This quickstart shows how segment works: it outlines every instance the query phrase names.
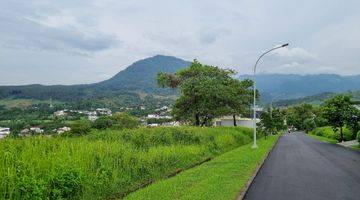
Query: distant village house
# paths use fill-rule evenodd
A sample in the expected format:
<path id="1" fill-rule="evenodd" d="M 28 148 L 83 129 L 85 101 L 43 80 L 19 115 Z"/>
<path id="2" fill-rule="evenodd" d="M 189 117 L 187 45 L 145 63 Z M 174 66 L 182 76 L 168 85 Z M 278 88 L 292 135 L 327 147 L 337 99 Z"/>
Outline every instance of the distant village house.
<path id="1" fill-rule="evenodd" d="M 0 127 L 0 139 L 4 138 L 10 134 L 10 128 L 6 127 Z"/>

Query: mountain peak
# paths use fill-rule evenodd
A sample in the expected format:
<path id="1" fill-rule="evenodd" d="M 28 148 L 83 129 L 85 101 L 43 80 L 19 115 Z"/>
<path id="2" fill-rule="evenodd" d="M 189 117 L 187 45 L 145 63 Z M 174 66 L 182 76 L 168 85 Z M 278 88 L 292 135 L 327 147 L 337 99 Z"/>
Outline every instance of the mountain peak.
<path id="1" fill-rule="evenodd" d="M 149 91 L 159 89 L 156 84 L 156 76 L 158 72 L 164 72 L 173 73 L 177 71 L 190 65 L 190 62 L 177 58 L 173 56 L 161 55 L 155 55 L 155 56 L 143 59 L 135 62 L 125 69 L 121 71 L 111 78 L 97 84 L 102 85 L 107 88 L 116 89 L 139 90 L 149 89 Z"/>

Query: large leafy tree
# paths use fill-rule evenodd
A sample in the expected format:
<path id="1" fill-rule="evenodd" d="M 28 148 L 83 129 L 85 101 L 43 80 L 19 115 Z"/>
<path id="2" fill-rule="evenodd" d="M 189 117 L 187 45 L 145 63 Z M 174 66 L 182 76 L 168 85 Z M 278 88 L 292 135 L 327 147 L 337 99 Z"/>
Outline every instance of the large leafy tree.
<path id="1" fill-rule="evenodd" d="M 221 69 L 217 67 L 202 64 L 195 59 L 190 66 L 175 73 L 176 74 L 159 73 L 157 77 L 157 81 L 160 86 L 165 87 L 178 88 L 180 92 L 180 96 L 174 104 L 172 113 L 177 120 L 189 121 L 198 126 L 201 125 L 210 125 L 212 119 L 226 114 L 239 112 L 241 101 L 233 96 L 237 94 L 241 94 L 249 83 L 246 84 L 232 78 L 235 73 L 233 70 Z M 234 108 L 236 104 L 239 108 Z"/>
<path id="2" fill-rule="evenodd" d="M 344 125 L 349 124 L 350 124 L 353 119 L 353 115 L 356 108 L 352 105 L 351 96 L 352 95 L 338 95 L 328 100 L 327 100 L 324 105 L 323 107 L 324 117 L 328 120 L 329 124 L 333 127 L 334 131 L 340 130 L 340 141 L 344 141 L 343 133 L 343 129 Z"/>

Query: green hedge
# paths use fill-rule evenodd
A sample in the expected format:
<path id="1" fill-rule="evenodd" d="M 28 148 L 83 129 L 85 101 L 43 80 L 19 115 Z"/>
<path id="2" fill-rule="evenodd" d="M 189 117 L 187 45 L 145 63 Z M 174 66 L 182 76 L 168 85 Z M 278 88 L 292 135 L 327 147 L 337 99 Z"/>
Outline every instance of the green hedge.
<path id="1" fill-rule="evenodd" d="M 340 131 L 334 132 L 331 126 L 326 126 L 324 127 L 318 127 L 313 130 L 309 132 L 311 134 L 328 138 L 333 139 L 340 141 Z M 351 131 L 347 128 L 344 127 L 343 130 L 343 134 L 345 142 L 346 141 L 351 140 L 352 136 Z"/>
<path id="2" fill-rule="evenodd" d="M 144 128 L 120 131 L 108 130 L 97 132 L 93 132 L 89 135 L 78 137 L 60 137 L 50 138 L 43 136 L 24 138 L 7 138 L 0 141 L 0 199 L 100 199 L 110 197 L 116 194 L 121 195 L 142 184 L 149 181 L 163 178 L 179 169 L 184 169 L 207 158 L 216 156 L 240 146 L 251 142 L 251 129 L 237 127 L 231 128 L 221 127 L 213 128 L 180 127 L 172 128 Z"/>

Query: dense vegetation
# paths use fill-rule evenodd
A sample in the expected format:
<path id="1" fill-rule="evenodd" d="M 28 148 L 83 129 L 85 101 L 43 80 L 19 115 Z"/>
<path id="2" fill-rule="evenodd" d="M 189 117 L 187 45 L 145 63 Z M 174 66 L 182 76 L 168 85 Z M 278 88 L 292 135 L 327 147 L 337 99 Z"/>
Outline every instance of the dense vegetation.
<path id="1" fill-rule="evenodd" d="M 286 129 L 285 118 L 285 114 L 279 109 L 268 108 L 268 109 L 261 113 L 260 118 L 260 122 L 257 124 L 258 126 L 259 131 L 265 136 L 265 138 L 270 134 L 275 134 L 279 131 L 284 130 Z"/>
<path id="2" fill-rule="evenodd" d="M 89 135 L 80 137 L 60 137 L 50 138 L 42 136 L 18 139 L 7 138 L 0 141 L 0 199 L 99 199 L 115 195 L 120 196 L 146 182 L 163 178 L 179 169 L 183 169 L 209 158 L 238 147 L 251 141 L 251 130 L 244 128 L 209 128 L 180 127 L 176 128 L 145 128 L 117 131 L 109 130 L 94 132 Z"/>
<path id="3" fill-rule="evenodd" d="M 352 140 L 356 139 L 357 134 L 360 129 L 360 110 L 354 106 L 355 102 L 350 94 L 340 94 L 326 100 L 324 103 L 319 106 L 314 106 L 305 103 L 288 108 L 283 111 L 286 113 L 286 119 L 288 126 L 301 130 L 305 130 L 307 133 L 311 133 L 318 136 L 322 136 L 327 137 L 331 139 L 336 139 L 340 142 L 346 140 Z M 333 128 L 330 132 L 329 127 Z M 323 128 L 316 128 L 321 127 Z"/>

